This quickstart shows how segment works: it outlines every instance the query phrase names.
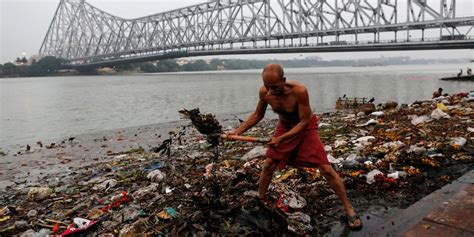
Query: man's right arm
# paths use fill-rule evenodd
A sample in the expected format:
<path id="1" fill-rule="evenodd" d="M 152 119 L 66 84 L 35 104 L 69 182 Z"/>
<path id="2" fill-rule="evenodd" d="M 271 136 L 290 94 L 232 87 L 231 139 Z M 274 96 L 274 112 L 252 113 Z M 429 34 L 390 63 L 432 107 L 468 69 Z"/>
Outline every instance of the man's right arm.
<path id="1" fill-rule="evenodd" d="M 245 132 L 249 129 L 256 125 L 264 117 L 268 103 L 264 100 L 265 94 L 267 93 L 266 88 L 262 86 L 259 91 L 259 99 L 255 112 L 254 112 L 241 124 L 239 128 L 234 131 L 233 134 L 238 135 L 239 135 Z"/>

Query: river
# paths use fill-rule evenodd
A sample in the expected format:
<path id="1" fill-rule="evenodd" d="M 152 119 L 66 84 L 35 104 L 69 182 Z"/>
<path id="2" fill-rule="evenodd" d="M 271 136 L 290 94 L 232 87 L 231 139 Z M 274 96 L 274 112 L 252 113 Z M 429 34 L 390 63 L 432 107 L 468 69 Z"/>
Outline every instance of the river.
<path id="1" fill-rule="evenodd" d="M 31 143 L 38 140 L 59 138 L 97 131 L 175 121 L 181 119 L 177 111 L 182 108 L 200 108 L 202 112 L 215 114 L 220 118 L 239 113 L 247 113 L 255 108 L 258 97 L 258 88 L 262 84 L 260 76 L 261 70 L 244 70 L 242 71 L 222 71 L 212 72 L 148 74 L 105 76 L 85 76 L 0 79 L 1 106 L 0 111 L 0 147 L 8 145 Z M 450 82 L 437 80 L 441 77 L 455 75 L 461 67 L 465 70 L 467 66 L 474 68 L 473 63 L 463 65 L 420 65 L 361 67 L 293 68 L 285 70 L 288 80 L 301 80 L 309 90 L 311 107 L 318 113 L 333 110 L 337 99 L 345 94 L 349 97 L 375 97 L 375 103 L 394 101 L 401 103 L 408 103 L 418 100 L 430 99 L 433 91 L 440 87 L 447 93 L 467 92 L 474 89 L 473 82 Z M 270 110 L 266 114 L 274 114 Z"/>

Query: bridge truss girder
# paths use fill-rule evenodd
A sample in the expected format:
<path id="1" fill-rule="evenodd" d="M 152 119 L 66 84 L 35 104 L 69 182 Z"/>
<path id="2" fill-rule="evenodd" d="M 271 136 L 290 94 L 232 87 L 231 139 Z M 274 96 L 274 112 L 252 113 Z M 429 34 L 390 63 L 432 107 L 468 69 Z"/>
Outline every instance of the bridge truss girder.
<path id="1" fill-rule="evenodd" d="M 288 46 L 292 47 L 294 38 L 301 44 L 308 46 L 308 38 L 316 38 L 316 44 L 328 44 L 323 42 L 326 36 L 334 37 L 330 43 L 336 46 L 348 42 L 340 40 L 340 36 L 352 36 L 356 45 L 359 41 L 359 35 L 372 33 L 374 38 L 372 43 L 380 42 L 380 33 L 394 32 L 393 43 L 397 43 L 397 32 L 406 31 L 407 41 L 410 36 L 410 31 L 418 30 L 439 29 L 439 40 L 445 35 L 451 35 L 451 39 L 462 40 L 469 36 L 474 25 L 474 16 L 464 17 L 456 17 L 456 0 L 439 0 L 439 6 L 434 6 L 431 0 L 404 0 L 403 9 L 399 3 L 403 0 L 221 0 L 208 2 L 135 19 L 124 19 L 105 12 L 82 0 L 61 0 L 41 47 L 40 54 L 65 58 L 75 65 L 100 63 L 119 60 L 124 61 L 128 59 L 167 55 L 171 57 L 190 51 L 219 51 L 225 53 L 225 48 L 235 51 L 234 44 L 240 43 L 243 53 L 248 48 L 270 47 L 286 45 L 288 40 L 292 41 Z"/>

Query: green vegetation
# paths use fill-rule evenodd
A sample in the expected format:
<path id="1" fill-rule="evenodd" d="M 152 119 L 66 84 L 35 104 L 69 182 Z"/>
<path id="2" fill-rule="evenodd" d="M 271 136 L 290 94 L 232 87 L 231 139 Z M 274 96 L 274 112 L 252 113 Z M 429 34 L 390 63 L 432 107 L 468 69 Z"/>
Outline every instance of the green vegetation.
<path id="1" fill-rule="evenodd" d="M 267 60 L 220 59 L 204 60 L 183 59 L 179 60 L 170 59 L 151 62 L 116 65 L 107 73 L 114 72 L 143 72 L 147 73 L 166 72 L 193 71 L 237 70 L 250 69 L 262 69 L 267 63 L 276 63 L 280 64 L 285 68 L 325 67 L 370 66 L 400 65 L 415 64 L 422 64 L 465 63 L 472 59 L 411 59 L 408 57 L 386 57 L 352 60 L 337 60 L 325 61 L 318 57 L 309 57 L 305 58 L 282 60 L 277 59 Z M 0 64 L 0 77 L 31 77 L 42 76 L 67 75 L 71 75 L 71 70 L 66 70 L 65 60 L 49 56 L 43 58 L 37 62 L 33 61 L 29 64 L 25 57 L 15 59 L 17 65 L 10 63 Z M 101 73 L 92 68 L 88 70 L 82 70 L 74 74 L 84 74 L 84 75 Z"/>
<path id="2" fill-rule="evenodd" d="M 57 58 L 50 56 L 41 59 L 37 62 L 33 60 L 30 65 L 27 65 L 28 61 L 24 56 L 22 59 L 18 58 L 15 61 L 17 65 L 10 63 L 0 64 L 0 77 L 26 77 L 49 76 L 54 75 L 58 73 L 58 71 L 65 68 L 64 64 L 65 60 L 63 59 Z"/>
<path id="3" fill-rule="evenodd" d="M 131 71 L 151 73 L 158 72 L 196 71 L 234 70 L 253 69 L 262 69 L 267 63 L 276 63 L 280 64 L 285 68 L 323 67 L 354 66 L 374 66 L 397 65 L 418 64 L 449 63 L 465 63 L 466 59 L 460 59 L 456 60 L 450 59 L 411 59 L 408 57 L 393 57 L 352 60 L 339 60 L 325 61 L 318 57 L 309 57 L 309 58 L 282 60 L 252 60 L 230 59 L 213 59 L 209 61 L 201 60 L 194 60 L 190 59 L 180 60 L 179 66 L 176 60 L 166 60 L 155 62 L 150 62 L 117 66 L 116 71 Z"/>

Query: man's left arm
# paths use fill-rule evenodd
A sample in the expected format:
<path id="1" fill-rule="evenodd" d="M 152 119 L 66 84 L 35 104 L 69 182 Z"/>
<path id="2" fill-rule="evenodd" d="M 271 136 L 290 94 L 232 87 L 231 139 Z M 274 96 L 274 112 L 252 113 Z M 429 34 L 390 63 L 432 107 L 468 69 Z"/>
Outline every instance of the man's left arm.
<path id="1" fill-rule="evenodd" d="M 295 93 L 296 98 L 298 105 L 299 123 L 287 132 L 278 137 L 275 137 L 267 144 L 271 146 L 276 146 L 280 143 L 294 136 L 307 128 L 311 120 L 312 112 L 310 107 L 308 91 L 305 87 L 300 87 Z"/>

